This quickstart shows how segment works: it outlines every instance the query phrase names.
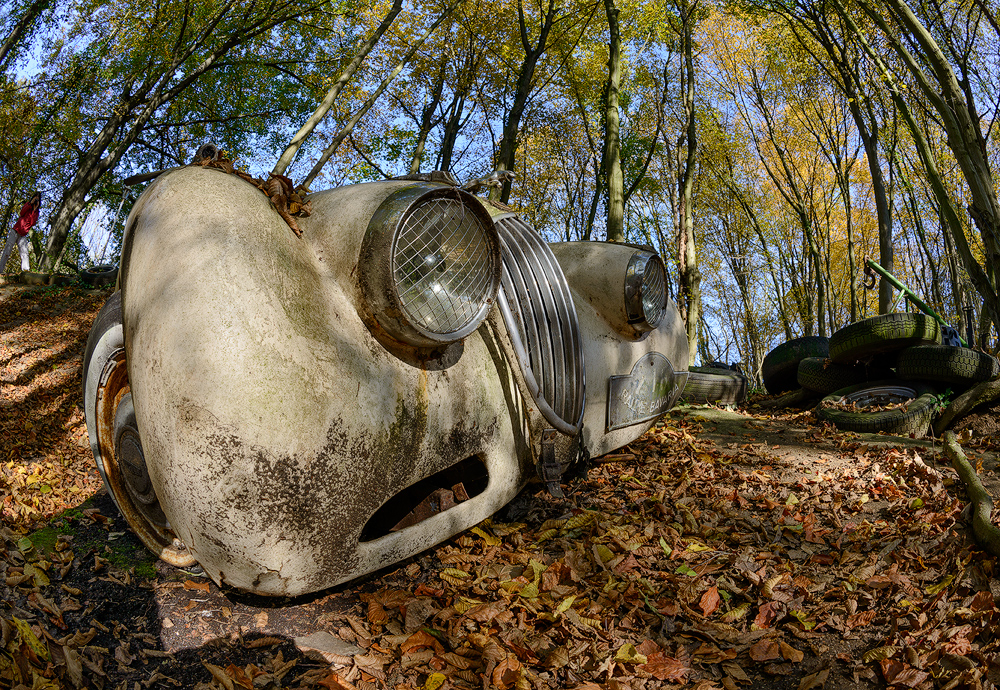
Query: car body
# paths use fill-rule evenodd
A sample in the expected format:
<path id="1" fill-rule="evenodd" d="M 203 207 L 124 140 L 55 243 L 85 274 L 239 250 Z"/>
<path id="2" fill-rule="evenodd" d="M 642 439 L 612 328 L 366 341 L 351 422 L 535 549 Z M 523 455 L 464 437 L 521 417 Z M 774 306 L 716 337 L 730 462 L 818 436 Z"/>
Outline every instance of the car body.
<path id="1" fill-rule="evenodd" d="M 117 290 L 94 323 L 84 362 L 84 402 L 91 444 L 105 483 L 133 529 L 156 554 L 177 566 L 198 562 L 216 583 L 259 594 L 291 596 L 318 591 L 400 561 L 484 520 L 506 504 L 537 474 L 558 495 L 560 476 L 571 464 L 618 449 L 646 431 L 676 400 L 684 386 L 688 348 L 679 314 L 668 296 L 661 259 L 648 248 L 596 242 L 547 245 L 517 214 L 445 182 L 408 179 L 351 185 L 309 195 L 311 216 L 297 220 L 303 234 L 297 238 L 262 191 L 231 173 L 188 165 L 159 176 L 136 202 L 126 223 Z"/>

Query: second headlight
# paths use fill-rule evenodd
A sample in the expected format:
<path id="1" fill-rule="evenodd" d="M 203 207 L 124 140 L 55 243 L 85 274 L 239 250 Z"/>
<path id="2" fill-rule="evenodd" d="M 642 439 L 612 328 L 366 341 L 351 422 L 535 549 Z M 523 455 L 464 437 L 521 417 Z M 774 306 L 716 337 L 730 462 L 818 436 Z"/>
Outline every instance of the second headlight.
<path id="1" fill-rule="evenodd" d="M 638 331 L 642 332 L 654 330 L 662 320 L 666 310 L 667 296 L 665 270 L 661 259 L 656 254 L 645 251 L 637 251 L 632 257 L 627 268 L 625 282 L 625 303 L 628 322 Z"/>

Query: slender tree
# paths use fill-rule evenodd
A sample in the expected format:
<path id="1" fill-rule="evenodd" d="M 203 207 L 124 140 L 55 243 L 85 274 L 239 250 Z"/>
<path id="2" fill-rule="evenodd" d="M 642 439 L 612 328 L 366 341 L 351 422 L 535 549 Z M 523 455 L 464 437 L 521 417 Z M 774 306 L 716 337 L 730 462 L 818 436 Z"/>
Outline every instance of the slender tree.
<path id="1" fill-rule="evenodd" d="M 394 0 L 389 12 L 368 38 L 359 47 L 353 57 L 328 90 L 315 110 L 305 121 L 290 141 L 273 168 L 274 174 L 284 174 L 302 145 L 331 109 L 337 97 L 350 81 L 366 58 L 395 20 L 402 8 L 402 0 Z"/>

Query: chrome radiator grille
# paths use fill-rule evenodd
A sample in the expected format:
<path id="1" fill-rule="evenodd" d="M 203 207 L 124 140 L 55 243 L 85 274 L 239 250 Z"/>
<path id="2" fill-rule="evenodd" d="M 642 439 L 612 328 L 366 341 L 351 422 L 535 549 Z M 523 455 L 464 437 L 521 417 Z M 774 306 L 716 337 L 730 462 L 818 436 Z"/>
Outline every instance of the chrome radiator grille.
<path id="1" fill-rule="evenodd" d="M 585 373 L 581 338 L 576 312 L 566 278 L 550 249 L 533 229 L 517 216 L 503 216 L 495 221 L 501 243 L 502 267 L 501 287 L 498 297 L 499 307 L 518 357 L 522 373 L 531 394 L 546 420 L 561 432 L 573 435 L 579 432 L 582 422 L 585 388 Z"/>

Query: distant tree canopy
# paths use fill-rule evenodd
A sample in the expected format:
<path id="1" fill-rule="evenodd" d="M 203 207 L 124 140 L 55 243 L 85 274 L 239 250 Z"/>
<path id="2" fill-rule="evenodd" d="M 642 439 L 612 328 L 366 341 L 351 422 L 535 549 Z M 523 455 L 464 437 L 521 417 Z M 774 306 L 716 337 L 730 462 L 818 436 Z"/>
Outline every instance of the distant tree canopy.
<path id="1" fill-rule="evenodd" d="M 769 348 L 796 335 L 827 334 L 854 320 L 899 307 L 892 289 L 867 290 L 860 272 L 867 257 L 878 260 L 957 326 L 972 309 L 980 342 L 995 350 L 1000 310 L 1000 205 L 993 171 L 1000 151 L 993 136 L 1000 103 L 1000 33 L 996 0 L 959 0 L 944 6 L 900 0 L 507 0 L 485 3 L 468 0 L 298 0 L 3 0 L 0 29 L 0 216 L 6 229 L 31 189 L 43 190 L 40 269 L 83 261 L 79 230 L 91 207 L 128 208 L 140 190 L 122 186 L 128 176 L 188 163 L 201 142 L 213 141 L 257 177 L 274 170 L 316 189 L 418 171 L 449 170 L 462 180 L 504 168 L 517 176 L 494 195 L 512 205 L 551 240 L 610 239 L 653 244 L 672 268 L 673 294 L 685 316 L 696 359 L 739 361 L 755 373 Z"/>

